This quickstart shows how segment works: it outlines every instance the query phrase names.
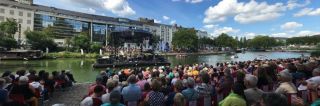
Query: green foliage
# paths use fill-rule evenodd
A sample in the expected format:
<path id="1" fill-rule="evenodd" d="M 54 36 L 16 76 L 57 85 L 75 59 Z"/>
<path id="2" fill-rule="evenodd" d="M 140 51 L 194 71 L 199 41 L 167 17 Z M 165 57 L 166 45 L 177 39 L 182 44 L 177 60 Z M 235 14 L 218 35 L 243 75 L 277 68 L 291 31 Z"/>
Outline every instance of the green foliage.
<path id="1" fill-rule="evenodd" d="M 204 38 L 200 38 L 199 41 L 199 46 L 201 47 L 210 46 L 214 45 L 214 40 L 208 37 L 202 37 Z"/>
<path id="2" fill-rule="evenodd" d="M 233 48 L 237 47 L 237 43 L 238 41 L 232 37 L 224 33 L 223 33 L 217 37 L 214 41 L 215 41 L 216 46 L 221 47 L 229 47 Z"/>
<path id="3" fill-rule="evenodd" d="M 45 51 L 47 47 L 50 51 L 54 51 L 57 50 L 57 45 L 50 36 L 49 36 L 45 33 L 41 31 L 27 31 L 29 32 L 25 32 L 27 40 L 27 43 L 30 44 L 32 49 L 37 50 L 41 50 Z"/>
<path id="4" fill-rule="evenodd" d="M 0 39 L 0 47 L 4 47 L 8 49 L 9 51 L 11 48 L 15 48 L 18 47 L 18 43 L 17 42 L 14 38 L 5 36 L 1 36 Z"/>
<path id="5" fill-rule="evenodd" d="M 198 43 L 198 38 L 196 34 L 196 31 L 192 29 L 179 29 L 178 31 L 174 33 L 172 40 L 172 43 L 175 49 L 189 50 L 193 51 L 197 51 Z"/>
<path id="6" fill-rule="evenodd" d="M 267 36 L 263 36 L 259 35 L 261 36 L 256 36 L 252 39 L 249 41 L 249 47 L 251 47 L 257 49 L 265 49 L 275 46 L 277 46 L 277 42 L 274 38 Z"/>
<path id="7" fill-rule="evenodd" d="M 45 56 L 48 58 L 95 58 L 99 57 L 99 54 L 95 53 L 87 53 L 83 55 L 80 54 L 82 53 L 68 52 L 57 52 L 55 53 L 50 53 Z"/>
<path id="8" fill-rule="evenodd" d="M 320 36 L 305 36 L 303 37 L 294 37 L 287 39 L 287 44 L 294 44 L 309 45 L 315 45 L 320 42 Z"/>
<path id="9" fill-rule="evenodd" d="M 99 53 L 101 48 L 102 48 L 102 45 L 98 43 L 94 43 L 90 45 L 91 52 L 95 53 Z"/>
<path id="10" fill-rule="evenodd" d="M 8 18 L 7 21 L 3 22 L 0 23 L 0 31 L 6 36 L 14 37 L 12 36 L 17 32 L 18 28 L 17 25 L 18 25 L 16 21 L 12 18 Z"/>
<path id="11" fill-rule="evenodd" d="M 86 51 L 89 51 L 91 43 L 90 40 L 89 36 L 85 33 L 80 33 L 78 36 L 74 36 L 72 39 L 72 44 L 75 49 L 78 50 L 82 49 Z"/>
<path id="12" fill-rule="evenodd" d="M 238 42 L 238 47 L 243 48 L 244 48 L 248 46 L 248 43 L 246 37 L 241 37 L 239 43 Z"/>
<path id="13" fill-rule="evenodd" d="M 13 37 L 13 36 L 17 31 L 18 27 L 17 29 L 17 22 L 13 19 L 7 19 L 7 21 L 3 22 L 0 23 L 0 47 L 3 47 L 8 49 L 9 51 L 11 48 L 15 48 L 18 47 L 18 43 Z"/>

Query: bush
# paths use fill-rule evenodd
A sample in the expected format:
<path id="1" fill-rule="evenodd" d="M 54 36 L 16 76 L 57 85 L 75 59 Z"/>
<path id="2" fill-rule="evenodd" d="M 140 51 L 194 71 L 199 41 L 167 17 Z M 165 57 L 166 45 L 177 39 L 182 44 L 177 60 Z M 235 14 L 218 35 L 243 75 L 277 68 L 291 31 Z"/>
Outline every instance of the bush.
<path id="1" fill-rule="evenodd" d="M 45 56 L 48 58 L 95 58 L 99 57 L 99 54 L 91 53 L 87 53 L 83 55 L 80 54 L 82 53 L 68 52 L 58 52 L 56 53 L 50 53 Z"/>
<path id="2" fill-rule="evenodd" d="M 16 48 L 18 45 L 17 41 L 13 38 L 4 36 L 0 36 L 0 47 L 3 47 L 8 49 L 9 50 L 12 48 Z"/>
<path id="3" fill-rule="evenodd" d="M 102 45 L 97 43 L 94 43 L 90 45 L 91 52 L 94 53 L 99 53 L 101 48 L 102 48 Z"/>

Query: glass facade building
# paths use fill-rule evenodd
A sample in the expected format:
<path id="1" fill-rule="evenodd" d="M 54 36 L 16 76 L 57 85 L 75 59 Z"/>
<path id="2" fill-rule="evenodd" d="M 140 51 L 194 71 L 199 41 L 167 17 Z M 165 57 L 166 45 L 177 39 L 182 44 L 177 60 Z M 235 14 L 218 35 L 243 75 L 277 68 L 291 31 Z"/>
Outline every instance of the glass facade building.
<path id="1" fill-rule="evenodd" d="M 93 31 L 92 36 L 92 41 L 95 42 L 105 42 L 106 40 L 106 30 L 107 32 L 106 28 L 106 25 L 104 24 L 99 24 L 93 23 L 92 26 Z"/>
<path id="2" fill-rule="evenodd" d="M 51 16 L 47 15 L 39 14 L 35 14 L 34 23 L 34 29 L 37 30 L 42 30 L 50 26 L 54 29 L 54 34 L 55 32 L 56 37 L 70 37 L 78 35 L 80 33 L 86 33 L 90 36 L 92 32 L 92 41 L 95 42 L 105 42 L 106 39 L 107 27 L 105 24 L 93 23 L 92 24 L 92 30 L 91 27 L 91 23 L 89 22 L 80 21 L 72 19 L 69 19 Z"/>

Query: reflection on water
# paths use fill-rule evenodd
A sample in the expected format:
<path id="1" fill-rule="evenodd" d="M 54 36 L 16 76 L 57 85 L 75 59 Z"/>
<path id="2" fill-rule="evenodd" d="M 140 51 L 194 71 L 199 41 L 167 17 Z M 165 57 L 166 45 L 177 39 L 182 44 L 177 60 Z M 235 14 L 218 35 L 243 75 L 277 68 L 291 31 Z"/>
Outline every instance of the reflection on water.
<path id="1" fill-rule="evenodd" d="M 26 69 L 45 70 L 50 72 L 54 71 L 67 70 L 71 70 L 71 71 L 74 75 L 75 79 L 79 82 L 85 82 L 94 81 L 95 77 L 99 72 L 100 71 L 105 69 L 96 69 L 92 68 L 92 65 L 95 61 L 95 59 L 56 59 L 54 60 L 46 60 L 24 61 L 6 61 L 0 60 L 0 73 L 7 70 L 14 71 L 21 69 Z M 237 61 L 252 60 L 260 55 L 264 55 L 268 57 L 267 58 L 271 59 L 282 58 L 292 58 L 301 56 L 301 53 L 283 52 L 247 52 L 244 54 L 241 53 L 237 54 L 240 58 L 233 59 L 229 56 L 224 55 L 226 54 L 214 55 L 194 55 L 188 56 L 181 58 L 176 58 L 176 56 L 167 56 L 168 60 L 174 65 L 182 64 L 203 63 L 201 62 L 207 63 L 212 65 L 218 62 Z M 304 53 L 305 56 L 308 56 L 310 54 Z"/>

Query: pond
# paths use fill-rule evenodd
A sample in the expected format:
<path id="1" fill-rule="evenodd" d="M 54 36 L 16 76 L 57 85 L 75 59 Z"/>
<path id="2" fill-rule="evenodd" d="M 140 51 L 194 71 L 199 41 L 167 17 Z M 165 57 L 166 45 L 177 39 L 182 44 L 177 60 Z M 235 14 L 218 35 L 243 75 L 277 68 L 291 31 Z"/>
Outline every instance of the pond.
<path id="1" fill-rule="evenodd" d="M 95 60 L 96 59 L 80 59 L 68 58 L 66 59 L 62 59 L 44 60 L 22 61 L 8 61 L 0 60 L 0 73 L 1 73 L 7 70 L 11 71 L 15 71 L 21 69 L 34 69 L 38 71 L 41 70 L 45 70 L 50 72 L 54 71 L 67 70 L 71 70 L 71 71 L 74 75 L 75 79 L 79 82 L 93 82 L 98 72 L 105 69 L 96 69 L 92 68 L 92 64 L 94 64 Z M 202 63 L 206 63 L 212 65 L 213 65 L 218 62 L 239 61 L 241 61 L 252 60 L 261 55 L 266 56 L 267 59 L 288 58 L 296 58 L 301 56 L 301 53 L 291 52 L 248 52 L 244 53 L 239 53 L 237 54 L 239 58 L 233 59 L 231 57 L 224 54 L 214 55 L 193 55 L 181 58 L 177 58 L 176 56 L 166 56 L 171 63 L 172 65 L 185 64 Z M 306 56 L 309 56 L 309 53 L 302 53 Z"/>

